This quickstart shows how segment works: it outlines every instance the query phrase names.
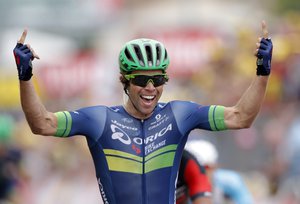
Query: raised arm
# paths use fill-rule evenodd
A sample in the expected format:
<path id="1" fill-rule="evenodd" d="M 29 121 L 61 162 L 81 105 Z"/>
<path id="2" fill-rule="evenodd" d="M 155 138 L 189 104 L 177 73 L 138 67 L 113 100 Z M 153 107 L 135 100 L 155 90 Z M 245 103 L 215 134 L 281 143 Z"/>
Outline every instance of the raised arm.
<path id="1" fill-rule="evenodd" d="M 13 51 L 15 58 L 17 66 L 20 83 L 20 96 L 22 109 L 24 113 L 32 132 L 36 134 L 45 135 L 54 135 L 56 131 L 57 124 L 57 120 L 54 114 L 46 110 L 44 106 L 41 102 L 34 88 L 33 84 L 30 80 L 32 76 L 32 61 L 35 58 L 39 59 L 39 57 L 34 51 L 28 44 L 24 45 L 25 40 L 27 35 L 27 30 L 24 30 L 16 46 Z"/>
<path id="2" fill-rule="evenodd" d="M 248 128 L 252 124 L 259 112 L 265 96 L 269 75 L 271 70 L 271 66 L 272 52 L 273 47 L 271 39 L 269 37 L 266 23 L 263 20 L 262 25 L 262 36 L 256 44 L 257 48 L 255 52 L 255 56 L 257 56 L 257 75 L 254 79 L 249 87 L 244 93 L 240 99 L 235 106 L 231 107 L 225 107 L 224 113 L 225 123 L 228 129 L 233 129 Z"/>

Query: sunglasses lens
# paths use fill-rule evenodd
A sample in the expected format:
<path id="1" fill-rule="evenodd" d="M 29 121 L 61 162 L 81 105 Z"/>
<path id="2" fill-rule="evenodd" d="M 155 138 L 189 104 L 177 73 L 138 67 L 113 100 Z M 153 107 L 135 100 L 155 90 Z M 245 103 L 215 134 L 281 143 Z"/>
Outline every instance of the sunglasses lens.
<path id="1" fill-rule="evenodd" d="M 146 87 L 149 82 L 152 82 L 154 86 L 155 87 L 160 86 L 166 83 L 167 80 L 165 76 L 163 75 L 148 76 L 146 75 L 138 75 L 131 79 L 131 83 L 138 86 L 145 87 Z"/>
<path id="2" fill-rule="evenodd" d="M 147 84 L 148 80 L 149 80 L 147 76 L 141 75 L 137 76 L 135 76 L 135 77 L 131 79 L 131 83 L 138 86 L 145 87 Z"/>
<path id="3" fill-rule="evenodd" d="M 152 81 L 153 79 L 154 85 L 155 87 L 160 86 L 166 83 L 166 79 L 165 76 L 161 75 L 155 75 L 157 76 L 153 76 Z"/>

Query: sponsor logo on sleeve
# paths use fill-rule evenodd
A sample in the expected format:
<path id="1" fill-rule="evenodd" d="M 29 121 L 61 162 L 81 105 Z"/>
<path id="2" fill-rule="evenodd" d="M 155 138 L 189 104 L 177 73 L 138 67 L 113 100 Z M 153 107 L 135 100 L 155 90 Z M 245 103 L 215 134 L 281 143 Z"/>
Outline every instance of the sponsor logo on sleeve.
<path id="1" fill-rule="evenodd" d="M 105 193 L 104 188 L 100 180 L 100 178 L 98 178 L 98 183 L 100 191 L 103 201 L 104 204 L 109 204 L 108 199 Z"/>

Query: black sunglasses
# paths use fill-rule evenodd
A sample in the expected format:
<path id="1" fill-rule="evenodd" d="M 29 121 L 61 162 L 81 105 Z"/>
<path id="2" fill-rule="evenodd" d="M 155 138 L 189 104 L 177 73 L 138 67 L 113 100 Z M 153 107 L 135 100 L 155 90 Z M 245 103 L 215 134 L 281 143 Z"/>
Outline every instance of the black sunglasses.
<path id="1" fill-rule="evenodd" d="M 164 84 L 168 81 L 169 78 L 168 78 L 167 74 L 161 74 L 149 75 L 131 74 L 127 74 L 129 75 L 125 75 L 125 78 L 131 82 L 133 84 L 137 86 L 144 87 L 146 87 L 149 82 L 150 82 L 156 87 L 160 86 Z"/>

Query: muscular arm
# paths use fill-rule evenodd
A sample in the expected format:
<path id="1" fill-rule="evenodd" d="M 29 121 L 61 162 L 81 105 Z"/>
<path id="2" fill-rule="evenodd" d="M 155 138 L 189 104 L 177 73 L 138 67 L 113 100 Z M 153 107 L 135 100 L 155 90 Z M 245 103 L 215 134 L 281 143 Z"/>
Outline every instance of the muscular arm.
<path id="1" fill-rule="evenodd" d="M 33 133 L 47 136 L 48 135 L 54 135 L 56 131 L 57 125 L 57 121 L 56 117 L 53 113 L 46 110 L 44 106 L 41 102 L 37 94 L 31 81 L 21 81 L 20 79 L 20 91 L 21 105 L 26 118 L 29 125 Z"/>
<path id="2" fill-rule="evenodd" d="M 246 128 L 250 127 L 259 112 L 261 106 L 263 102 L 265 96 L 268 79 L 270 77 L 266 76 L 257 76 L 252 82 L 248 89 L 246 91 L 242 96 L 235 106 L 231 107 L 226 107 L 224 111 L 224 116 L 226 127 L 230 129 L 235 129 Z"/>
<path id="3" fill-rule="evenodd" d="M 52 113 L 47 111 L 44 106 L 41 102 L 37 94 L 31 81 L 30 80 L 32 76 L 32 60 L 40 58 L 28 44 L 24 44 L 27 34 L 27 30 L 25 29 L 17 43 L 17 44 L 13 51 L 16 62 L 18 73 L 19 79 L 20 93 L 21 105 L 26 118 L 33 133 L 43 135 L 53 135 L 56 133 L 57 121 L 56 116 Z"/>
<path id="4" fill-rule="evenodd" d="M 256 44 L 257 48 L 254 55 L 258 57 L 257 71 L 257 75 L 252 82 L 250 86 L 242 96 L 235 106 L 225 108 L 224 113 L 224 118 L 226 127 L 230 129 L 234 129 L 247 128 L 251 126 L 257 115 L 263 102 L 265 96 L 267 84 L 270 72 L 271 65 L 272 51 L 273 48 L 272 43 L 268 36 L 268 32 L 267 27 L 265 22 L 263 20 L 262 25 L 262 32 L 263 38 L 259 38 L 259 42 Z"/>

